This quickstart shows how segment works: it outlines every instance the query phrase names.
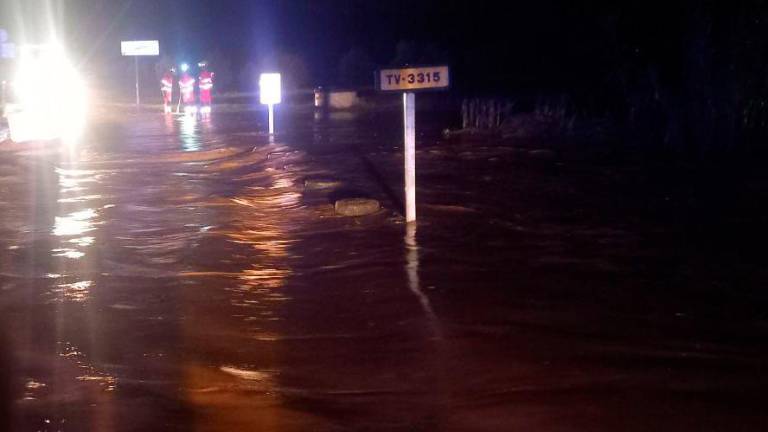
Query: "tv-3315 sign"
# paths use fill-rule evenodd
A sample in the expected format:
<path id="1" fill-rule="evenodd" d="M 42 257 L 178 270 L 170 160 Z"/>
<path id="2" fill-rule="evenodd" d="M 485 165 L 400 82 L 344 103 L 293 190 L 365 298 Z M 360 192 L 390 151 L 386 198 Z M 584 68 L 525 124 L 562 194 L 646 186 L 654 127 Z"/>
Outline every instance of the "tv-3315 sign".
<path id="1" fill-rule="evenodd" d="M 380 91 L 407 92 L 422 90 L 434 90 L 445 89 L 450 86 L 450 73 L 448 66 L 430 66 L 428 67 L 417 67 L 397 69 L 387 69 L 379 70 L 376 75 L 377 87 Z"/>

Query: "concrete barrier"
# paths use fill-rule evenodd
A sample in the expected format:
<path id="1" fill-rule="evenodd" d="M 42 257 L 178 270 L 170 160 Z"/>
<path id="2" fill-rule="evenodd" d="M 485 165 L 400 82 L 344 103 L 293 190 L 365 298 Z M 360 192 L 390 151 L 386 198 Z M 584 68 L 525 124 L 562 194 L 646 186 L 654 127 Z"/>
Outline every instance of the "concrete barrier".
<path id="1" fill-rule="evenodd" d="M 348 109 L 358 105 L 359 101 L 356 92 L 352 91 L 334 91 L 329 94 L 329 103 L 331 108 L 336 109 Z"/>
<path id="2" fill-rule="evenodd" d="M 335 202 L 335 210 L 337 214 L 345 216 L 363 216 L 377 212 L 381 208 L 380 204 L 377 200 L 361 198 L 349 198 L 345 199 L 342 199 Z"/>
<path id="3" fill-rule="evenodd" d="M 328 108 L 342 110 L 352 108 L 360 104 L 360 99 L 356 90 L 331 90 L 320 88 L 315 89 L 314 104 L 316 108 Z"/>

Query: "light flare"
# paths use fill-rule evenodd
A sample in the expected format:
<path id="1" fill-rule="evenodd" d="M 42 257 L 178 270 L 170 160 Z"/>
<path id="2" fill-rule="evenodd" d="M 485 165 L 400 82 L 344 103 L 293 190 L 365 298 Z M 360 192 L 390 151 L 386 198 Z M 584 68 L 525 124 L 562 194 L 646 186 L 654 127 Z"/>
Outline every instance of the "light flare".
<path id="1" fill-rule="evenodd" d="M 62 217 L 55 217 L 55 223 L 53 231 L 53 234 L 57 236 L 72 236 L 81 235 L 94 229 L 95 229 L 91 220 L 97 216 L 97 212 L 93 209 L 88 209 L 71 213 L 69 215 Z"/>
<path id="2" fill-rule="evenodd" d="M 39 140 L 61 139 L 68 144 L 75 143 L 82 133 L 87 113 L 87 89 L 83 80 L 67 58 L 64 50 L 57 42 L 44 45 L 29 45 L 21 47 L 21 53 L 15 78 L 12 84 L 18 103 L 8 105 L 6 112 L 9 121 L 11 137 L 16 142 Z"/>

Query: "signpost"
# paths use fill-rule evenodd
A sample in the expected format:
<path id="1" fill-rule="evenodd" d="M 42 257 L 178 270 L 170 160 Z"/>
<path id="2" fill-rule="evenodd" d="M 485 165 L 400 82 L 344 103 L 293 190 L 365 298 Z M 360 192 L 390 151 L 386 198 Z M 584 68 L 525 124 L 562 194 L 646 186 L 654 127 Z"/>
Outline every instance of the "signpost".
<path id="1" fill-rule="evenodd" d="M 379 70 L 376 74 L 376 87 L 383 92 L 402 92 L 403 102 L 404 136 L 404 157 L 406 222 L 410 223 L 416 221 L 415 141 L 416 131 L 415 118 L 415 91 L 441 90 L 449 88 L 450 84 L 449 66 L 431 66 L 396 69 L 389 69 Z"/>
<path id="2" fill-rule="evenodd" d="M 278 73 L 261 73 L 259 82 L 260 92 L 260 103 L 263 104 L 268 105 L 269 117 L 269 133 L 270 135 L 274 134 L 274 105 L 281 103 L 281 75 Z"/>
<path id="3" fill-rule="evenodd" d="M 159 56 L 159 41 L 155 40 L 147 40 L 145 41 L 121 41 L 121 52 L 122 56 L 133 56 L 135 60 L 135 78 L 136 102 L 137 108 L 140 104 L 139 77 L 139 56 Z"/>

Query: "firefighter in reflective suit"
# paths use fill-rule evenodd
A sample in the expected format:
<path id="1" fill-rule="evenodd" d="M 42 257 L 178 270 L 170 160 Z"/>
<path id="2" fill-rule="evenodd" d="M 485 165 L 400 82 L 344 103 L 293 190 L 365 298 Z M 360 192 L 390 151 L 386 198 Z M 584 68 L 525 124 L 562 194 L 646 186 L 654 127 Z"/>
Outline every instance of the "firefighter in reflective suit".
<path id="1" fill-rule="evenodd" d="M 200 111 L 202 115 L 207 115 L 211 113 L 212 93 L 214 73 L 209 71 L 206 62 L 202 62 L 198 64 L 200 69 L 200 73 L 198 78 L 200 106 L 201 105 Z"/>
<path id="2" fill-rule="evenodd" d="M 195 102 L 195 80 L 188 72 L 188 65 L 184 64 L 181 67 L 182 73 L 179 80 L 179 84 L 181 100 L 184 106 L 184 113 L 192 115 L 198 111 Z"/>
<path id="3" fill-rule="evenodd" d="M 175 69 L 171 68 L 166 70 L 161 79 L 161 90 L 163 99 L 164 109 L 164 113 L 170 113 L 171 111 L 173 89 L 174 77 Z"/>

